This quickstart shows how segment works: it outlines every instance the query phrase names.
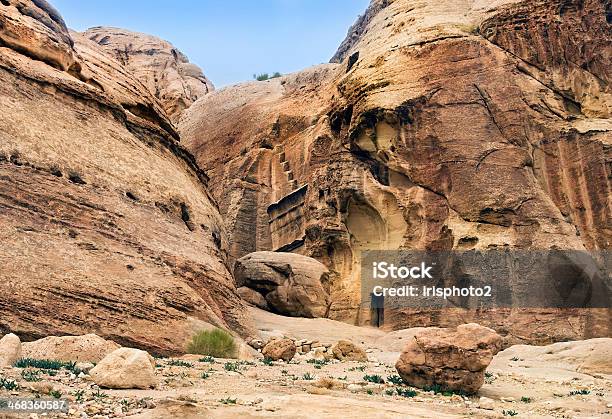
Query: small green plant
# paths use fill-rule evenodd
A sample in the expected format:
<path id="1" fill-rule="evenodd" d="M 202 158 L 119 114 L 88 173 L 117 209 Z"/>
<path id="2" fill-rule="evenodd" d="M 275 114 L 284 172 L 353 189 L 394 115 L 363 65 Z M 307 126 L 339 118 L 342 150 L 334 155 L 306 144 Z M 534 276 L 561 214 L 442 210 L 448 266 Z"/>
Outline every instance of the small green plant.
<path id="1" fill-rule="evenodd" d="M 52 397 L 57 399 L 61 398 L 62 394 L 62 392 L 58 390 L 53 390 L 48 393 L 52 396 Z"/>
<path id="2" fill-rule="evenodd" d="M 191 343 L 189 343 L 187 350 L 190 353 L 210 356 L 220 358 L 234 358 L 236 355 L 237 346 L 234 337 L 227 332 L 216 327 L 214 330 L 206 331 L 202 331 L 193 336 Z"/>
<path id="3" fill-rule="evenodd" d="M 522 396 L 521 398 L 521 402 L 526 403 L 531 403 L 532 399 L 530 397 Z"/>
<path id="4" fill-rule="evenodd" d="M 362 372 L 365 371 L 366 367 L 365 365 L 363 366 L 352 367 L 348 369 L 349 372 L 354 371 L 358 371 Z"/>
<path id="5" fill-rule="evenodd" d="M 175 366 L 186 367 L 190 368 L 193 367 L 193 364 L 189 362 L 177 359 L 171 359 L 166 363 L 170 366 Z"/>
<path id="6" fill-rule="evenodd" d="M 95 392 L 92 392 L 92 396 L 97 399 L 103 399 L 108 397 L 108 394 L 107 394 L 103 392 L 98 388 Z"/>
<path id="7" fill-rule="evenodd" d="M 0 378 L 0 388 L 3 388 L 8 391 L 14 391 L 19 389 L 20 387 L 18 383 L 14 380 L 10 380 L 5 378 Z"/>
<path id="8" fill-rule="evenodd" d="M 580 389 L 582 390 L 574 390 L 569 392 L 569 396 L 580 395 L 586 395 L 590 394 L 590 391 L 585 389 Z"/>
<path id="9" fill-rule="evenodd" d="M 326 365 L 329 363 L 329 360 L 325 359 L 308 359 L 306 362 L 310 364 L 313 364 L 321 366 Z"/>
<path id="10" fill-rule="evenodd" d="M 14 363 L 14 367 L 19 368 L 28 368 L 28 367 L 44 369 L 49 370 L 59 370 L 63 368 L 67 368 L 73 363 L 69 363 L 60 361 L 43 359 L 21 358 Z"/>
<path id="11" fill-rule="evenodd" d="M 24 380 L 28 382 L 36 382 L 41 380 L 40 375 L 40 370 L 34 370 L 24 369 L 26 370 L 22 370 L 21 375 Z"/>
<path id="12" fill-rule="evenodd" d="M 77 363 L 75 362 L 68 362 L 64 364 L 64 368 L 68 370 L 73 373 L 73 374 L 78 375 L 82 372 L 81 369 L 77 368 Z"/>
<path id="13" fill-rule="evenodd" d="M 366 392 L 368 395 L 373 395 L 374 393 L 372 389 L 367 389 Z"/>
<path id="14" fill-rule="evenodd" d="M 493 374 L 489 372 L 485 372 L 485 378 L 492 378 L 493 376 Z"/>
<path id="15" fill-rule="evenodd" d="M 274 363 L 272 359 L 267 357 L 266 357 L 262 359 L 262 363 L 267 366 L 271 366 L 275 364 Z"/>
<path id="16" fill-rule="evenodd" d="M 521 360 L 517 357 L 513 357 L 509 360 L 514 361 L 516 361 L 514 362 Z"/>
<path id="17" fill-rule="evenodd" d="M 387 381 L 392 384 L 396 385 L 400 385 L 404 383 L 403 382 L 402 378 L 398 375 L 392 375 L 387 377 Z"/>
<path id="18" fill-rule="evenodd" d="M 223 404 L 227 404 L 225 405 L 231 404 L 233 404 L 232 405 L 237 403 L 237 399 L 236 398 L 232 398 L 228 397 L 227 398 L 218 400 Z"/>
<path id="19" fill-rule="evenodd" d="M 395 390 L 397 394 L 398 395 L 404 397 L 410 398 L 415 397 L 418 393 L 415 391 L 411 389 L 400 388 L 396 388 Z"/>
<path id="20" fill-rule="evenodd" d="M 206 356 L 204 357 L 199 359 L 199 362 L 211 363 L 215 363 L 215 358 L 212 356 Z"/>
<path id="21" fill-rule="evenodd" d="M 128 412 L 130 407 L 132 403 L 127 399 L 121 399 L 120 401 L 122 412 L 126 413 L 127 412 Z"/>
<path id="22" fill-rule="evenodd" d="M 339 380 L 345 381 L 349 378 L 348 377 L 346 374 L 345 376 L 336 378 Z"/>
<path id="23" fill-rule="evenodd" d="M 462 396 L 467 395 L 462 391 L 458 391 L 445 389 L 443 388 L 438 384 L 434 384 L 434 385 L 426 387 L 423 388 L 424 391 L 428 391 L 432 392 L 437 395 L 437 394 L 441 394 L 444 396 L 460 395 Z"/>
<path id="24" fill-rule="evenodd" d="M 316 377 L 308 372 L 306 373 L 304 373 L 302 377 L 303 380 L 308 380 L 306 381 L 314 380 L 314 378 Z"/>
<path id="25" fill-rule="evenodd" d="M 514 410 L 502 410 L 502 414 L 505 416 L 517 416 L 518 414 L 518 412 Z"/>
<path id="26" fill-rule="evenodd" d="M 288 374 L 288 370 L 283 369 L 282 371 L 281 369 L 281 373 L 282 375 L 286 375 Z"/>
<path id="27" fill-rule="evenodd" d="M 238 372 L 239 370 L 240 364 L 236 362 L 226 362 L 224 365 L 224 369 L 227 371 L 234 372 Z"/>
<path id="28" fill-rule="evenodd" d="M 393 396 L 395 393 L 396 392 L 392 389 L 386 389 L 385 392 L 385 394 L 389 396 Z"/>
<path id="29" fill-rule="evenodd" d="M 206 372 L 205 372 L 201 374 L 201 378 L 204 379 L 208 379 L 210 376 L 210 374 Z"/>
<path id="30" fill-rule="evenodd" d="M 379 375 L 364 375 L 363 380 L 367 382 L 375 383 L 376 384 L 382 384 L 384 383 L 384 379 Z"/>
<path id="31" fill-rule="evenodd" d="M 75 400 L 79 403 L 84 402 L 85 390 L 81 389 L 78 390 L 74 391 L 73 396 L 74 394 Z"/>

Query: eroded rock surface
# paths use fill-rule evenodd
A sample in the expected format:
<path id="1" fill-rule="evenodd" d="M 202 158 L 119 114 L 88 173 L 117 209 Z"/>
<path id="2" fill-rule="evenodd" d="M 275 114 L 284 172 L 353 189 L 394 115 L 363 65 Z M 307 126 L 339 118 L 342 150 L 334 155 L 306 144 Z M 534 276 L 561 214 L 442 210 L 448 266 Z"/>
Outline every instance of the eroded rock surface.
<path id="1" fill-rule="evenodd" d="M 236 261 L 234 269 L 234 274 L 237 286 L 242 288 L 247 287 L 263 296 L 269 307 L 274 311 L 284 315 L 298 317 L 326 317 L 329 305 L 329 295 L 326 289 L 328 277 L 328 271 L 326 267 L 315 259 L 292 253 L 268 252 L 256 252 L 245 256 Z M 249 298 L 260 308 L 264 308 L 261 302 L 257 304 L 258 297 L 254 296 Z"/>
<path id="2" fill-rule="evenodd" d="M 200 68 L 189 61 L 185 55 L 168 42 L 151 35 L 129 31 L 124 29 L 105 27 L 94 27 L 84 32 L 83 36 L 95 42 L 103 49 L 109 53 L 135 76 L 161 103 L 164 109 L 173 121 L 177 122 L 182 113 L 186 109 L 199 98 L 215 90 L 212 82 L 208 80 Z"/>
<path id="3" fill-rule="evenodd" d="M 107 355 L 120 347 L 119 345 L 111 341 L 102 338 L 94 334 L 88 334 L 80 336 L 51 336 L 32 342 L 27 342 L 23 344 L 23 357 L 35 359 L 48 359 L 69 362 L 93 362 L 97 363 Z"/>
<path id="4" fill-rule="evenodd" d="M 396 369 L 404 381 L 409 385 L 425 389 L 438 387 L 444 390 L 459 391 L 467 393 L 475 393 L 484 383 L 484 373 L 494 356 L 501 350 L 502 338 L 494 331 L 476 324 L 459 325 L 456 330 L 429 328 L 416 332 L 413 338 L 406 344 L 396 365 Z"/>
<path id="5" fill-rule="evenodd" d="M 159 102 L 126 67 L 105 53 L 97 44 L 77 34 L 68 34 L 58 14 L 43 1 L 1 2 L 0 15 L 0 171 L 0 331 L 17 333 L 24 341 L 51 335 L 79 335 L 93 332 L 127 346 L 146 348 L 158 353 L 183 352 L 185 343 L 202 323 L 216 324 L 249 336 L 250 322 L 226 265 L 227 242 L 218 209 L 208 193 L 205 174 L 178 141 L 178 135 Z"/>
<path id="6" fill-rule="evenodd" d="M 330 317 L 356 324 L 371 324 L 371 311 L 360 309 L 360 257 L 362 250 L 404 248 L 430 250 L 512 248 L 608 250 L 612 239 L 610 195 L 610 59 L 609 13 L 601 1 L 527 1 L 501 0 L 490 2 L 375 0 L 366 14 L 351 31 L 332 63 L 264 82 L 243 83 L 205 96 L 188 109 L 178 126 L 186 144 L 213 179 L 211 192 L 218 199 L 231 242 L 230 257 L 239 258 L 254 251 L 271 250 L 291 251 L 316 258 L 330 268 Z M 501 331 L 511 342 L 540 342 L 610 335 L 609 312 L 541 310 L 536 312 L 507 311 L 486 314 L 458 309 L 449 313 L 401 311 L 385 314 L 385 326 L 395 329 L 443 324 L 451 326 L 477 320 Z"/>

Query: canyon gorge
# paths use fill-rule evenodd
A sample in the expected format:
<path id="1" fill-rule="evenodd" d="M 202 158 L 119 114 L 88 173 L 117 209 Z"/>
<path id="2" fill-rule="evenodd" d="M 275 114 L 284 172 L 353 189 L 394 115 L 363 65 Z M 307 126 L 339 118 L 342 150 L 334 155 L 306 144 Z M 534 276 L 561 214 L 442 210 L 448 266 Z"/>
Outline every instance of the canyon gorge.
<path id="1" fill-rule="evenodd" d="M 572 249 L 593 252 L 607 252 L 611 239 L 610 151 L 612 123 L 610 1 L 597 0 L 450 0 L 440 1 L 374 0 L 350 30 L 330 62 L 266 81 L 241 83 L 217 91 L 202 70 L 166 40 L 118 28 L 96 27 L 79 34 L 68 29 L 59 12 L 43 0 L 4 0 L 0 7 L 0 220 L 1 248 L 0 329 L 31 340 L 49 335 L 90 333 L 161 354 L 179 353 L 195 330 L 218 325 L 247 340 L 257 334 L 247 304 L 238 292 L 233 273 L 235 263 L 253 252 L 289 252 L 316 259 L 326 270 L 319 294 L 325 306 L 300 308 L 299 312 L 361 326 L 373 326 L 369 301 L 361 301 L 360 256 L 366 250 Z M 385 313 L 385 331 L 420 326 L 455 326 L 477 320 L 503 334 L 506 343 L 544 343 L 610 335 L 610 309 L 475 310 L 451 307 L 445 310 L 396 310 Z"/>

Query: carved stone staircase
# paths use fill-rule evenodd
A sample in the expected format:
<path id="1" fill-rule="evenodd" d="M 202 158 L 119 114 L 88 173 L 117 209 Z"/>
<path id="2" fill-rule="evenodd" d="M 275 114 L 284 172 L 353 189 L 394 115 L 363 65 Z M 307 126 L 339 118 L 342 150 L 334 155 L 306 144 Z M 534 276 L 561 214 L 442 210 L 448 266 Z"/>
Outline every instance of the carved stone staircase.
<path id="1" fill-rule="evenodd" d="M 287 179 L 287 182 L 290 186 L 292 191 L 298 190 L 298 181 L 294 178 L 294 174 L 291 168 L 289 163 L 286 159 L 284 145 L 280 145 L 280 144 L 275 146 L 274 151 L 278 155 L 280 164 L 284 172 Z"/>

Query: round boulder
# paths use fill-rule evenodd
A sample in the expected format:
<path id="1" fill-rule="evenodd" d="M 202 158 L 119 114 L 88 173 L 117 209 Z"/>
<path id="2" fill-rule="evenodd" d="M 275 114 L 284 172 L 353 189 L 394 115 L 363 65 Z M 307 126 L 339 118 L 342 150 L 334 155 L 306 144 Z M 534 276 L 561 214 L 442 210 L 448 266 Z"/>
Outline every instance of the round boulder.
<path id="1" fill-rule="evenodd" d="M 129 348 L 119 348 L 108 355 L 96 366 L 89 373 L 93 381 L 100 387 L 114 389 L 146 389 L 155 387 L 158 383 L 155 373 L 155 360 L 145 351 Z"/>
<path id="2" fill-rule="evenodd" d="M 366 352 L 361 348 L 350 341 L 346 340 L 339 340 L 332 348 L 332 352 L 335 358 L 341 361 L 352 361 L 367 362 L 368 360 Z"/>
<path id="3" fill-rule="evenodd" d="M 502 338 L 494 330 L 475 324 L 465 324 L 457 327 L 456 330 L 440 328 L 424 328 L 416 332 L 414 336 L 404 348 L 399 359 L 396 364 L 396 368 L 403 381 L 412 386 L 422 388 L 437 386 L 443 390 L 458 391 L 464 392 L 469 394 L 477 392 L 484 383 L 484 373 L 496 353 L 500 351 L 502 344 Z"/>
<path id="4" fill-rule="evenodd" d="M 325 288 L 329 275 L 328 269 L 315 259 L 298 254 L 262 251 L 249 254 L 237 260 L 234 269 L 237 286 L 250 288 L 263 296 L 271 311 L 288 316 L 314 318 L 326 316 L 330 305 L 330 297 Z"/>
<path id="5" fill-rule="evenodd" d="M 263 357 L 276 361 L 281 359 L 287 362 L 291 360 L 295 355 L 297 349 L 292 339 L 285 338 L 280 339 L 274 339 L 270 341 L 266 344 L 262 350 Z"/>

